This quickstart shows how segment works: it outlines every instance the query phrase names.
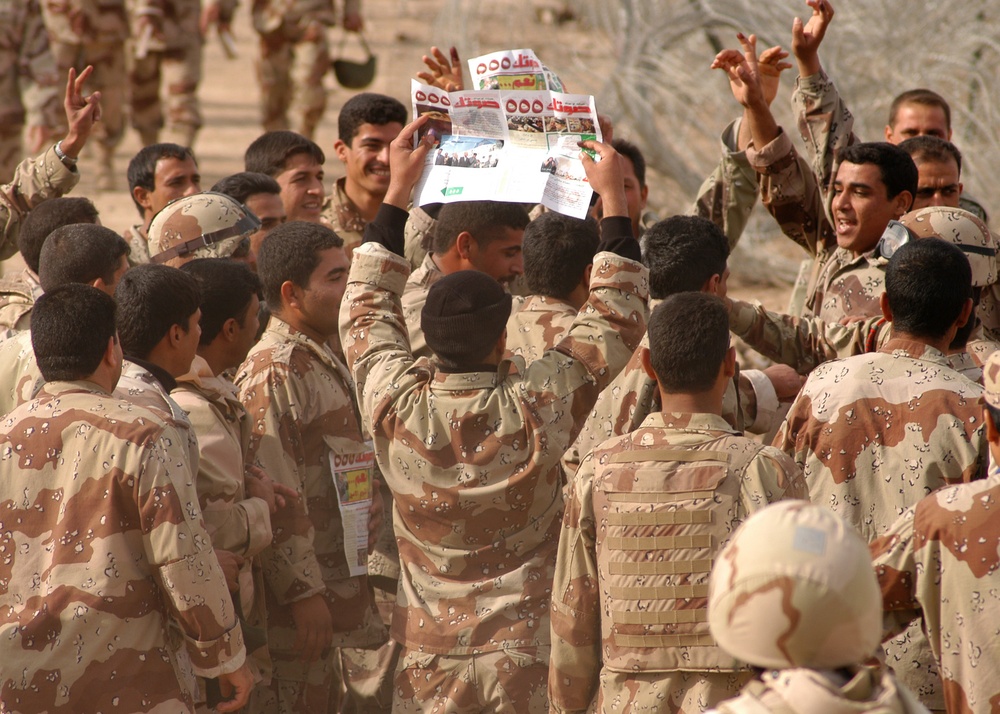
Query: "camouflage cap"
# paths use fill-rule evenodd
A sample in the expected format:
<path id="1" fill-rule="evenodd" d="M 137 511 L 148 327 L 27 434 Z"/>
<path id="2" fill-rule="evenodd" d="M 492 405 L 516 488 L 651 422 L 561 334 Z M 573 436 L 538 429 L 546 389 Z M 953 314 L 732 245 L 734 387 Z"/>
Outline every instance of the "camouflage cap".
<path id="1" fill-rule="evenodd" d="M 212 192 L 205 192 L 173 200 L 154 216 L 148 229 L 148 243 L 151 261 L 155 263 L 164 263 L 176 259 L 213 258 L 230 258 L 247 238 L 261 227 L 259 219 L 239 202 L 224 194 Z"/>
<path id="2" fill-rule="evenodd" d="M 715 562 L 709 581 L 709 623 L 712 635 L 726 652 L 752 665 L 772 669 L 802 667 L 819 669 L 840 667 L 860 663 L 874 654 L 882 639 L 882 600 L 866 542 L 852 526 L 827 508 L 796 500 L 773 504 L 746 520 Z"/>
<path id="3" fill-rule="evenodd" d="M 984 388 L 982 398 L 985 403 L 995 408 L 1000 409 L 1000 351 L 992 353 L 983 366 L 983 375 L 982 379 Z"/>
<path id="4" fill-rule="evenodd" d="M 972 283 L 974 287 L 985 287 L 997 281 L 997 245 L 989 229 L 983 221 L 973 214 L 958 208 L 939 206 L 931 206 L 907 213 L 899 221 L 917 238 L 936 237 L 957 245 L 965 254 L 969 261 L 972 269 Z"/>

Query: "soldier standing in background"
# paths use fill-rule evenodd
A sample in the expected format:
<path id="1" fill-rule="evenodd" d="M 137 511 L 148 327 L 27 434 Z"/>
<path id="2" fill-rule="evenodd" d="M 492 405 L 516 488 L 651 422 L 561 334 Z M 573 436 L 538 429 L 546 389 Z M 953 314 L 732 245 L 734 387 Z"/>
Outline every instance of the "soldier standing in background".
<path id="1" fill-rule="evenodd" d="M 115 186 L 113 155 L 124 134 L 126 79 L 126 42 L 130 36 L 125 0 L 41 0 L 45 23 L 50 35 L 52 52 L 60 73 L 64 75 L 72 67 L 79 73 L 90 64 L 94 67 L 89 83 L 102 94 L 102 122 L 94 129 L 98 147 L 99 172 L 96 178 L 99 190 L 112 190 Z M 65 129 L 65 121 L 60 118 L 58 126 Z"/>

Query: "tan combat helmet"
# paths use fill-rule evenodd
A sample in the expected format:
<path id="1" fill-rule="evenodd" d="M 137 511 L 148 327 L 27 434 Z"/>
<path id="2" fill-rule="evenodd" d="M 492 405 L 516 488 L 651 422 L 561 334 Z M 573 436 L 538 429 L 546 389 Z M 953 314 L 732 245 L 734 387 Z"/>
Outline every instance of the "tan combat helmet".
<path id="1" fill-rule="evenodd" d="M 985 287 L 997 281 L 997 245 L 989 229 L 982 220 L 971 213 L 958 208 L 939 206 L 931 206 L 907 213 L 899 220 L 915 238 L 935 237 L 953 243 L 964 252 L 970 263 L 972 271 L 972 283 L 974 287 Z"/>
<path id="2" fill-rule="evenodd" d="M 774 504 L 749 518 L 737 531 L 717 559 L 709 580 L 709 627 L 718 644 L 731 655 L 750 664 L 767 669 L 805 668 L 822 669 L 853 665 L 865 661 L 879 648 L 882 630 L 882 599 L 866 543 L 853 527 L 829 509 L 797 500 Z"/>
<path id="3" fill-rule="evenodd" d="M 260 228 L 260 220 L 240 203 L 223 193 L 204 192 L 174 200 L 154 216 L 148 229 L 148 243 L 151 262 L 164 263 L 176 267 L 197 258 L 240 258 L 249 253 L 249 236 Z"/>

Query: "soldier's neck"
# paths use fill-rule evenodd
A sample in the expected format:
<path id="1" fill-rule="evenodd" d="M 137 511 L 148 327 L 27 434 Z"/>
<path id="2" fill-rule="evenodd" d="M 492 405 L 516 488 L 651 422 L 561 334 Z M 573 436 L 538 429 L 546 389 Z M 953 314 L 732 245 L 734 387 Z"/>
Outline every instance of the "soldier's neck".
<path id="1" fill-rule="evenodd" d="M 695 394 L 673 393 L 665 393 L 661 388 L 660 393 L 661 411 L 665 413 L 705 413 L 722 415 L 722 395 L 715 390 Z"/>

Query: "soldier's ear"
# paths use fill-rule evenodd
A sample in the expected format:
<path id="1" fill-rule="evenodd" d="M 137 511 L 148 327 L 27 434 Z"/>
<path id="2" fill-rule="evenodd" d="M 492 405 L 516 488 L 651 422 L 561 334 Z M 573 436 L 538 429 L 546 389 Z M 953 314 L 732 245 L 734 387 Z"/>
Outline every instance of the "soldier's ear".
<path id="1" fill-rule="evenodd" d="M 468 261 L 472 250 L 472 246 L 475 241 L 474 237 L 467 231 L 463 231 L 456 237 L 455 244 L 455 248 L 459 257 Z"/>
<path id="2" fill-rule="evenodd" d="M 725 376 L 728 380 L 735 376 L 737 359 L 736 350 L 734 346 L 730 346 L 722 365 Z"/>
<path id="3" fill-rule="evenodd" d="M 232 341 L 240 330 L 241 326 L 239 322 L 236 318 L 228 318 L 224 323 L 221 329 L 222 333 L 227 340 Z"/>
<path id="4" fill-rule="evenodd" d="M 656 375 L 651 363 L 651 353 L 648 347 L 641 347 L 640 360 L 642 368 L 646 375 L 655 381 L 657 380 Z"/>
<path id="5" fill-rule="evenodd" d="M 291 281 L 286 280 L 282 284 L 280 290 L 282 301 L 282 306 L 286 306 L 295 309 L 299 308 L 301 300 L 301 290 Z"/>
<path id="6" fill-rule="evenodd" d="M 334 150 L 339 160 L 346 164 L 348 159 L 348 153 L 350 149 L 350 145 L 339 139 L 334 144 Z"/>
<path id="7" fill-rule="evenodd" d="M 149 210 L 151 207 L 151 202 L 149 197 L 150 191 L 140 186 L 136 186 L 132 190 L 133 199 L 145 210 Z"/>
<path id="8" fill-rule="evenodd" d="M 885 291 L 880 295 L 879 302 L 882 314 L 885 320 L 890 323 L 893 321 L 893 317 L 887 294 Z"/>

